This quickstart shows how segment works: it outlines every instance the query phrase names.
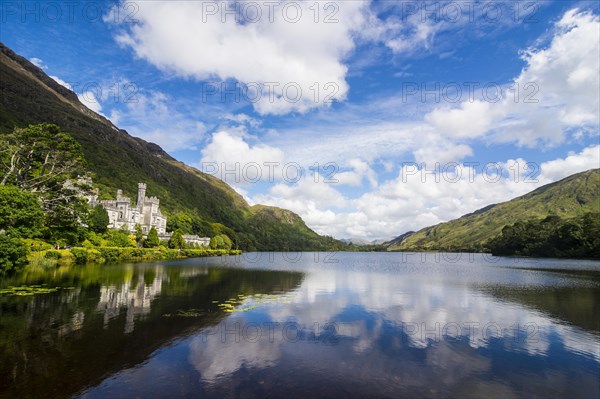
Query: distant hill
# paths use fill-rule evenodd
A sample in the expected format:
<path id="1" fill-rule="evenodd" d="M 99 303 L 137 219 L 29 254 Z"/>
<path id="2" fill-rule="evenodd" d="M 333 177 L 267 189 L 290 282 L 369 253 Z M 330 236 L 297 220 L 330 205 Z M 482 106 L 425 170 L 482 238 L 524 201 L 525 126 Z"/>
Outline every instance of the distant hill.
<path id="1" fill-rule="evenodd" d="M 341 242 L 351 245 L 358 246 L 358 247 L 363 246 L 375 246 L 382 245 L 392 240 L 391 238 L 379 239 L 377 239 L 369 241 L 368 239 L 360 238 L 352 237 L 354 238 L 348 238 L 340 239 Z"/>
<path id="2" fill-rule="evenodd" d="M 600 213 L 600 169 L 593 169 L 588 171 L 573 175 L 554 183 L 543 186 L 525 195 L 503 203 L 488 206 L 454 220 L 425 228 L 413 233 L 406 233 L 391 241 L 388 246 L 388 250 L 418 251 L 420 250 L 479 251 L 484 250 L 484 244 L 489 240 L 500 235 L 503 227 L 521 221 L 544 218 L 548 216 L 558 216 L 562 218 L 572 218 L 591 212 Z"/>
<path id="3" fill-rule="evenodd" d="M 352 244 L 358 246 L 362 246 L 369 245 L 372 243 L 369 240 L 361 238 L 347 238 L 339 240 L 347 244 Z"/>
<path id="4" fill-rule="evenodd" d="M 210 235 L 218 232 L 227 233 L 242 250 L 319 250 L 344 248 L 344 244 L 329 237 L 322 237 L 307 227 L 300 217 L 290 211 L 262 206 L 252 207 L 236 192 L 221 180 L 175 160 L 157 145 L 131 136 L 124 130 L 118 128 L 107 119 L 83 106 L 75 93 L 59 84 L 41 70 L 0 42 L 0 135 L 10 132 L 15 128 L 44 122 L 53 123 L 61 127 L 63 131 L 70 134 L 81 144 L 90 171 L 95 174 L 94 181 L 99 187 L 102 195 L 114 195 L 117 188 L 122 188 L 125 194 L 135 199 L 138 181 L 147 183 L 147 194 L 161 198 L 161 207 L 169 218 L 172 227 L 181 227 L 188 232 L 203 235 Z"/>

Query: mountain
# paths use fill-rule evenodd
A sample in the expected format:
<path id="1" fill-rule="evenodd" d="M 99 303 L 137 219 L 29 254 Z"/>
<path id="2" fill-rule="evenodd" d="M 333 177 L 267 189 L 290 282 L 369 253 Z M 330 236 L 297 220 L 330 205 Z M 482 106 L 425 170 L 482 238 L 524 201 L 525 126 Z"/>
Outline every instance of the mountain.
<path id="1" fill-rule="evenodd" d="M 344 248 L 342 243 L 329 237 L 322 237 L 307 227 L 300 217 L 290 211 L 262 206 L 251 207 L 237 192 L 216 177 L 203 173 L 174 159 L 157 145 L 131 136 L 104 117 L 92 111 L 82 104 L 75 93 L 59 84 L 42 70 L 0 42 L 0 135 L 10 132 L 15 128 L 46 122 L 58 125 L 63 131 L 72 135 L 81 145 L 90 170 L 102 196 L 113 196 L 118 187 L 131 197 L 135 199 L 138 181 L 147 183 L 147 194 L 161 198 L 161 208 L 168 218 L 171 228 L 181 228 L 186 232 L 203 235 L 208 235 L 218 232 L 228 234 L 242 250 L 319 250 Z"/>
<path id="2" fill-rule="evenodd" d="M 358 246 L 363 246 L 371 244 L 371 243 L 369 240 L 361 238 L 347 238 L 339 240 L 347 244 L 352 244 Z"/>
<path id="3" fill-rule="evenodd" d="M 503 203 L 491 205 L 451 221 L 422 229 L 414 233 L 410 232 L 396 238 L 388 245 L 388 250 L 416 251 L 420 250 L 481 251 L 487 241 L 500 235 L 504 226 L 513 224 L 517 222 L 543 218 L 553 215 L 566 219 L 576 217 L 591 212 L 600 213 L 600 169 L 593 169 L 573 175 L 554 183 L 543 186 L 525 195 Z"/>
<path id="4" fill-rule="evenodd" d="M 370 241 L 364 238 L 352 237 L 353 238 L 349 238 L 341 239 L 340 241 L 347 244 L 351 244 L 356 246 L 381 245 L 386 243 L 393 239 L 392 238 L 378 239 L 377 239 Z"/>

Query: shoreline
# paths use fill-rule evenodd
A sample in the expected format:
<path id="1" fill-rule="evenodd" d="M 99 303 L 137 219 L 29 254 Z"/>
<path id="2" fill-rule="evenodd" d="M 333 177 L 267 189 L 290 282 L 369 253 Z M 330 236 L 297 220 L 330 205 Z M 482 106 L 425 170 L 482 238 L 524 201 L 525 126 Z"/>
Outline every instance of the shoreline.
<path id="1" fill-rule="evenodd" d="M 241 254 L 242 250 L 212 249 L 173 249 L 151 248 L 111 247 L 95 247 L 91 248 L 81 247 L 75 247 L 68 249 L 62 249 L 58 250 L 52 249 L 41 251 L 30 252 L 27 257 L 28 261 L 27 267 L 34 267 L 39 266 L 48 267 L 60 265 L 83 264 L 108 264 L 122 262 L 139 262 L 184 259 L 198 257 L 205 257 L 235 255 Z"/>

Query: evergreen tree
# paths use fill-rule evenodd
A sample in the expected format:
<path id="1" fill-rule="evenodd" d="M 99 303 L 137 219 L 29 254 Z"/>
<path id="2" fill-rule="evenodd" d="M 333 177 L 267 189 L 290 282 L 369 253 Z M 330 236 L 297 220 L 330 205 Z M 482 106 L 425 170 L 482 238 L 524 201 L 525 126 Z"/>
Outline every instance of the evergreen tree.
<path id="1" fill-rule="evenodd" d="M 142 227 L 139 223 L 135 225 L 135 237 L 136 243 L 138 247 L 142 247 L 143 246 L 144 236 Z"/>
<path id="2" fill-rule="evenodd" d="M 157 230 L 153 227 L 150 230 L 146 239 L 144 242 L 144 247 L 149 248 L 153 248 L 158 247 L 160 243 Z"/>
<path id="3" fill-rule="evenodd" d="M 180 249 L 185 248 L 186 244 L 182 234 L 181 230 L 177 229 L 172 234 L 168 242 L 168 244 L 169 248 L 176 249 Z"/>

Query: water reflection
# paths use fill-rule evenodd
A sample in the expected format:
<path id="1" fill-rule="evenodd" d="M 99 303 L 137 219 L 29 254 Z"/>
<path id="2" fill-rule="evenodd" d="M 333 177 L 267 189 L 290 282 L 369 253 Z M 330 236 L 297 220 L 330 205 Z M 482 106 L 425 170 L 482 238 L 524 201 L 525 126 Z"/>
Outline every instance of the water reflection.
<path id="1" fill-rule="evenodd" d="M 97 306 L 97 310 L 104 314 L 104 327 L 106 328 L 110 320 L 115 318 L 121 313 L 121 309 L 126 308 L 126 315 L 125 334 L 134 331 L 135 319 L 150 313 L 151 303 L 161 292 L 163 282 L 167 276 L 163 267 L 154 267 L 155 277 L 149 284 L 146 283 L 144 274 L 139 274 L 135 284 L 130 277 L 120 285 L 100 286 L 100 298 Z"/>
<path id="2" fill-rule="evenodd" d="M 212 333 L 193 337 L 189 343 L 189 360 L 204 381 L 210 384 L 214 396 L 237 396 L 235 392 L 222 387 L 252 385 L 253 376 L 264 374 L 263 369 L 270 367 L 269 374 L 292 385 L 303 382 L 298 388 L 303 394 L 317 394 L 318 380 L 327 385 L 332 397 L 360 380 L 362 385 L 351 390 L 353 396 L 363 395 L 393 396 L 392 392 L 402 392 L 401 396 L 469 396 L 513 397 L 536 394 L 546 397 L 594 397 L 598 395 L 598 369 L 600 360 L 598 334 L 548 317 L 544 312 L 522 306 L 518 303 L 498 300 L 476 284 L 477 278 L 472 278 L 470 284 L 456 284 L 455 277 L 465 271 L 458 268 L 438 276 L 391 275 L 387 273 L 348 272 L 341 267 L 333 270 L 311 271 L 296 291 L 291 304 L 264 309 L 259 315 L 240 315 L 223 320 Z M 555 280 L 549 277 L 540 283 L 560 286 L 574 283 L 563 279 Z M 330 328 L 323 339 L 315 339 L 317 329 Z M 307 362 L 301 370 L 293 367 L 300 362 Z M 488 286 L 493 277 L 491 273 L 486 276 Z M 588 316 L 592 318 L 599 316 L 596 310 Z M 579 382 L 575 387 L 568 382 L 574 379 Z M 255 333 L 257 327 L 262 329 L 261 335 Z M 289 367 L 296 372 L 291 377 Z M 595 284 L 589 281 L 582 285 Z"/>
<path id="3" fill-rule="evenodd" d="M 139 265 L 74 267 L 48 271 L 34 271 L 1 283 L 3 287 L 9 286 L 45 284 L 51 287 L 63 287 L 55 293 L 30 297 L 16 297 L 0 296 L 0 397 L 68 397 L 88 386 L 100 383 L 106 376 L 144 361 L 153 352 L 165 344 L 217 323 L 226 315 L 215 304 L 237 294 L 270 293 L 287 291 L 299 285 L 303 273 L 288 272 L 246 271 L 188 265 L 184 267 L 173 264 L 137 264 Z M 192 308 L 198 310 L 194 317 L 165 317 L 165 315 Z"/>
<path id="4" fill-rule="evenodd" d="M 15 397 L 188 397 L 464 397 L 597 397 L 600 361 L 599 262 L 544 261 L 543 265 L 514 264 L 512 260 L 471 255 L 462 260 L 390 254 L 303 254 L 298 257 L 287 254 L 270 254 L 266 257 L 233 257 L 218 259 L 193 259 L 175 263 L 96 268 L 90 267 L 23 275 L 21 283 L 74 287 L 44 296 L 24 298 L 0 297 L 0 337 L 1 341 L 0 396 Z M 227 313 L 218 305 L 239 297 L 241 312 Z"/>

